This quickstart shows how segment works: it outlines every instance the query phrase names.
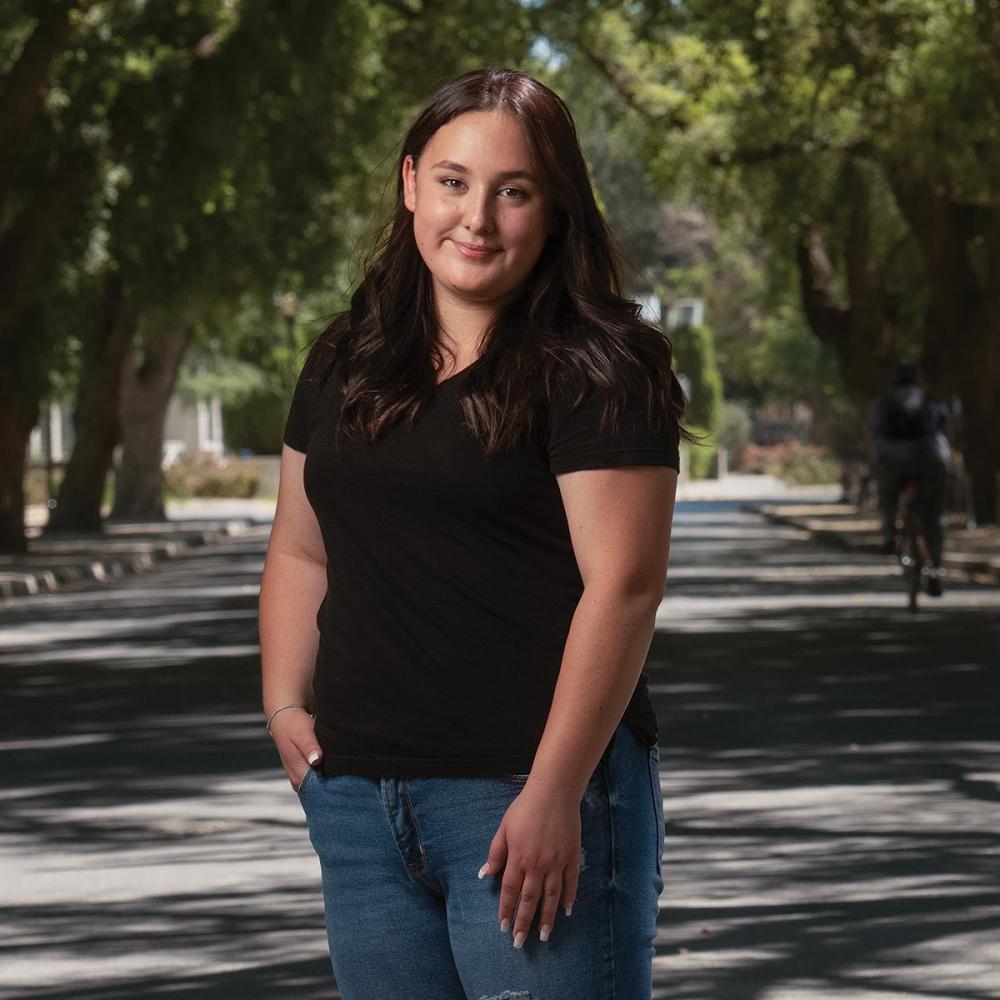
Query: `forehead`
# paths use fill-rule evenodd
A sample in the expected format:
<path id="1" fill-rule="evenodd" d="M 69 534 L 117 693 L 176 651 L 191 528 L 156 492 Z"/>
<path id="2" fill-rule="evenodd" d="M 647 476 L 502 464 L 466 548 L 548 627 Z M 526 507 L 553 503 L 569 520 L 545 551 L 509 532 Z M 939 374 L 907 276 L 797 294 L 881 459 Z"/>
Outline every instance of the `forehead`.
<path id="1" fill-rule="evenodd" d="M 529 169 L 533 161 L 530 145 L 519 123 L 511 116 L 502 112 L 476 111 L 459 115 L 438 129 L 427 144 L 421 157 L 427 166 L 444 158 L 461 163 L 472 169 L 484 169 L 498 173 L 516 168 Z"/>

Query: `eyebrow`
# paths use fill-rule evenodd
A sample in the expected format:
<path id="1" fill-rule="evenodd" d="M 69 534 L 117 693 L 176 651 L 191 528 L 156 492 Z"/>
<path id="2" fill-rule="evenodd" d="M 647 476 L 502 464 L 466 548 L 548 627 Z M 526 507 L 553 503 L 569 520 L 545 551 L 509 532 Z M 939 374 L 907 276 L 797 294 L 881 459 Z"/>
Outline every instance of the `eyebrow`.
<path id="1" fill-rule="evenodd" d="M 501 173 L 497 175 L 496 179 L 502 181 L 520 177 L 528 180 L 537 184 L 539 183 L 535 175 L 525 170 L 514 170 Z M 468 173 L 468 168 L 458 163 L 448 160 L 442 160 L 432 166 L 431 169 L 442 168 L 461 173 Z"/>

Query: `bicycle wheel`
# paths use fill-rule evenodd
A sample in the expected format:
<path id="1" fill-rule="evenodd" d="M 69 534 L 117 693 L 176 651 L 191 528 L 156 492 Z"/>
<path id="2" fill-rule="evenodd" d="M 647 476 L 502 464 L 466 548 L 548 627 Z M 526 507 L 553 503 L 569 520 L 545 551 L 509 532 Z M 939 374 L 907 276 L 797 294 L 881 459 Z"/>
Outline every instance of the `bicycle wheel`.
<path id="1" fill-rule="evenodd" d="M 906 578 L 909 610 L 915 612 L 918 608 L 918 598 L 921 588 L 923 562 L 922 553 L 918 538 L 919 530 L 912 503 L 908 511 L 905 525 L 903 559 Z"/>

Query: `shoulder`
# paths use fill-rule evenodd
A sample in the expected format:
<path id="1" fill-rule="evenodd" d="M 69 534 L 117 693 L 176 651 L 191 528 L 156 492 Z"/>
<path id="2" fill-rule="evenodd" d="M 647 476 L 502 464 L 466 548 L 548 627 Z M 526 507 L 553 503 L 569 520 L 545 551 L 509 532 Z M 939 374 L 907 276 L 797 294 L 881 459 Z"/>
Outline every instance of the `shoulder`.
<path id="1" fill-rule="evenodd" d="M 337 341 L 325 330 L 311 344 L 300 376 L 303 381 L 311 383 L 314 389 L 318 383 L 320 387 L 329 379 L 337 363 Z"/>
<path id="2" fill-rule="evenodd" d="M 642 359 L 630 358 L 615 361 L 609 360 L 597 364 L 590 360 L 571 359 L 563 356 L 553 361 L 546 375 L 546 395 L 551 402 L 573 405 L 585 400 L 598 399 L 607 401 L 617 399 L 623 402 L 627 399 L 634 400 L 637 396 L 658 394 L 659 390 L 669 390 L 671 383 L 671 373 L 665 365 L 661 371 Z"/>
<path id="3" fill-rule="evenodd" d="M 614 371 L 610 374 L 583 369 L 570 370 L 564 367 L 557 372 L 550 389 L 546 441 L 551 472 L 625 464 L 665 464 L 678 468 L 678 420 L 669 404 L 670 382 L 661 383 L 653 373 Z"/>
<path id="4" fill-rule="evenodd" d="M 328 337 L 324 332 L 311 345 L 306 359 L 295 385 L 291 403 L 286 420 L 283 441 L 296 451 L 305 453 L 314 428 L 316 419 L 322 408 L 321 398 L 336 364 L 336 353 Z"/>

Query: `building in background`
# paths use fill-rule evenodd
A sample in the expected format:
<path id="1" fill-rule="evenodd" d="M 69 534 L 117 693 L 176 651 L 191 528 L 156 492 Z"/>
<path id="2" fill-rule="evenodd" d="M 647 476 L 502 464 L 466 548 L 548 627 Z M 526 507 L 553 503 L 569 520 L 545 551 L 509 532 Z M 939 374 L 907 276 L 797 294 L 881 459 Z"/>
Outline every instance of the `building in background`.
<path id="1" fill-rule="evenodd" d="M 192 402 L 183 402 L 176 393 L 169 402 L 164 429 L 163 462 L 165 468 L 181 457 L 209 456 L 220 459 L 225 453 L 221 397 L 197 398 Z M 70 402 L 54 401 L 42 408 L 39 420 L 29 437 L 28 466 L 61 466 L 68 460 L 75 438 Z"/>
<path id="2" fill-rule="evenodd" d="M 176 393 L 170 400 L 166 417 L 164 436 L 164 466 L 183 456 L 187 457 L 210 456 L 219 460 L 225 452 L 222 418 L 222 405 L 220 397 L 198 398 L 192 403 L 182 403 Z"/>
<path id="3" fill-rule="evenodd" d="M 666 308 L 666 329 L 674 329 L 684 326 L 702 326 L 704 318 L 704 301 L 699 298 L 680 298 L 671 302 Z"/>

